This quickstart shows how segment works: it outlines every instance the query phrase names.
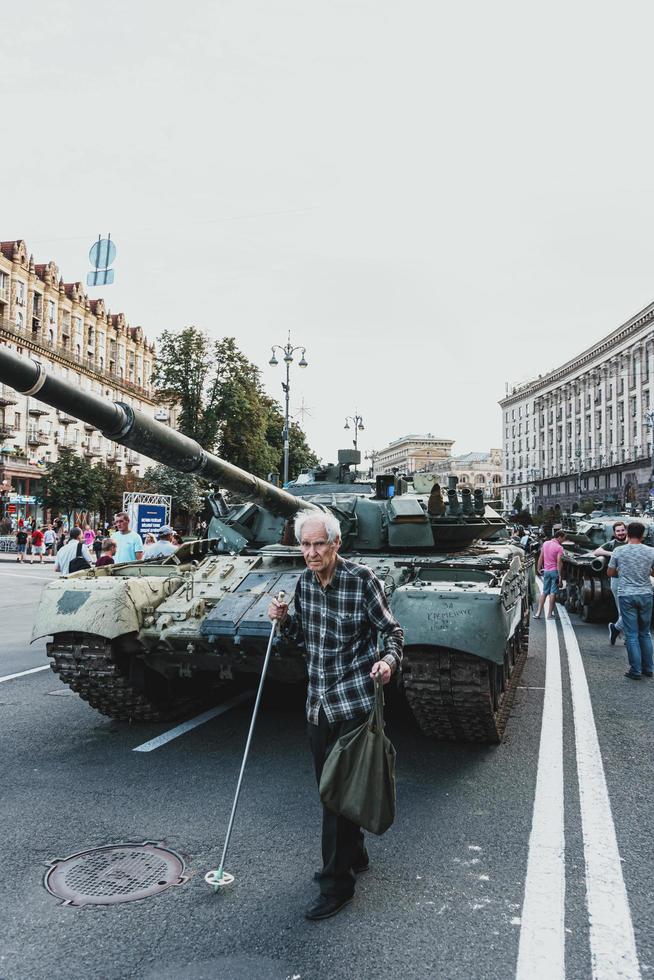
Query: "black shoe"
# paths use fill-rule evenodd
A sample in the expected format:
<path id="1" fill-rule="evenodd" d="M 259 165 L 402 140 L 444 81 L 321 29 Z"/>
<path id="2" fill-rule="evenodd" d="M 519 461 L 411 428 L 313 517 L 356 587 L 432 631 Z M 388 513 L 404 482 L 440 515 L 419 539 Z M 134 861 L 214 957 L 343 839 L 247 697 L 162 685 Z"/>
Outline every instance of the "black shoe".
<path id="1" fill-rule="evenodd" d="M 643 670 L 642 673 L 642 675 L 646 677 L 650 677 L 654 676 L 653 672 Z"/>
<path id="2" fill-rule="evenodd" d="M 629 670 L 629 671 L 625 672 L 624 676 L 630 679 L 635 680 L 640 680 L 642 675 L 633 673 Z"/>
<path id="3" fill-rule="evenodd" d="M 316 921 L 328 918 L 336 914 L 353 899 L 353 895 L 342 897 L 328 896 L 320 895 L 316 902 L 307 908 L 305 912 L 305 917 L 310 920 Z"/>
<path id="4" fill-rule="evenodd" d="M 610 641 L 610 645 L 615 645 L 616 641 L 619 636 L 621 631 L 616 627 L 614 623 L 609 623 L 608 626 Z"/>

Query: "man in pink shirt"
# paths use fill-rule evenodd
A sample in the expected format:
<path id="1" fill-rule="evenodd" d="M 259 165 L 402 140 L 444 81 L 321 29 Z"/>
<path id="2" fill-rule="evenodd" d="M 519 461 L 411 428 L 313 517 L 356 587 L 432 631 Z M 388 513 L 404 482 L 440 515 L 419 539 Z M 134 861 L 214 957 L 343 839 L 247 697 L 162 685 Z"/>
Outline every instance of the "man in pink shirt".
<path id="1" fill-rule="evenodd" d="M 563 550 L 562 543 L 565 537 L 564 530 L 558 529 L 552 538 L 542 545 L 537 565 L 537 573 L 543 572 L 543 588 L 539 597 L 537 611 L 534 618 L 540 618 L 546 599 L 548 599 L 547 618 L 554 618 L 554 605 L 557 591 L 562 585 L 562 560 Z"/>

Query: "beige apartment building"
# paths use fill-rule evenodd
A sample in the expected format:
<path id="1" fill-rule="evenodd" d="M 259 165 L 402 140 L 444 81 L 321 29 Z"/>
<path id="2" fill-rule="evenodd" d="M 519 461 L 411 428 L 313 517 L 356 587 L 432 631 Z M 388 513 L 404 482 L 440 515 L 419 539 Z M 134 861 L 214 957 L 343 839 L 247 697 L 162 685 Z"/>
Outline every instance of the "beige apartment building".
<path id="1" fill-rule="evenodd" d="M 23 240 L 0 242 L 0 343 L 37 361 L 72 386 L 112 400 L 125 402 L 156 418 L 168 417 L 168 411 L 161 411 L 155 402 L 151 382 L 155 351 L 140 327 L 130 327 L 123 313 L 111 314 L 103 299 L 90 299 L 80 282 L 65 283 L 54 261 L 36 265 Z M 90 426 L 0 384 L 0 490 L 5 511 L 15 516 L 39 515 L 36 498 L 45 465 L 56 460 L 60 446 L 71 447 L 93 462 L 101 461 L 141 476 L 149 460 L 108 440 Z"/>
<path id="2" fill-rule="evenodd" d="M 471 452 L 437 461 L 429 466 L 429 470 L 437 474 L 442 485 L 446 485 L 448 476 L 457 476 L 459 487 L 468 487 L 472 490 L 481 489 L 489 500 L 499 497 L 503 478 L 502 453 L 501 449 L 493 448 L 486 452 Z"/>
<path id="3" fill-rule="evenodd" d="M 416 471 L 428 469 L 434 461 L 450 457 L 454 440 L 445 439 L 428 434 L 409 434 L 393 441 L 386 448 L 370 454 L 373 464 L 373 475 L 388 474 L 395 472 L 408 475 Z"/>
<path id="4" fill-rule="evenodd" d="M 506 508 L 510 508 L 518 495 L 533 512 L 552 507 L 570 511 L 583 502 L 621 507 L 631 503 L 646 507 L 652 486 L 652 427 L 654 420 L 652 381 L 654 374 L 654 302 L 586 350 L 554 370 L 522 385 L 509 388 L 501 401 L 504 469 L 502 492 Z"/>

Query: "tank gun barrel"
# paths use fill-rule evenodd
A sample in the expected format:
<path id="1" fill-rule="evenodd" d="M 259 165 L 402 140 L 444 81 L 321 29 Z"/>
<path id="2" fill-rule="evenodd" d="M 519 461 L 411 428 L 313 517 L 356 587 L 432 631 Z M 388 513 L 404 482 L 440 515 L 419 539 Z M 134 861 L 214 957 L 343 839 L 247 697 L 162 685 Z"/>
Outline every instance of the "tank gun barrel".
<path id="1" fill-rule="evenodd" d="M 109 401 L 89 392 L 80 389 L 48 373 L 40 363 L 19 355 L 0 345 L 0 380 L 25 395 L 35 398 L 96 428 L 107 438 L 147 457 L 181 472 L 192 473 L 257 499 L 285 516 L 291 516 L 300 510 L 320 511 L 317 506 L 265 481 L 205 450 L 194 440 L 166 426 L 126 403 Z"/>

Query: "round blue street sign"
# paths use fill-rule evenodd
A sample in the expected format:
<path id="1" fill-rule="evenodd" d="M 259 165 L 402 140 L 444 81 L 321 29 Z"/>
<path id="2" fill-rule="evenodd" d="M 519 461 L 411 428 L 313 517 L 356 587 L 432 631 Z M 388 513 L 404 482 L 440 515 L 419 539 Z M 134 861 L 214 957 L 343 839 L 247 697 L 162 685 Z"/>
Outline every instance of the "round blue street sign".
<path id="1" fill-rule="evenodd" d="M 95 268 L 102 269 L 108 268 L 114 261 L 116 257 L 116 248 L 113 242 L 109 239 L 99 239 L 91 248 L 89 252 L 89 258 L 90 262 Z"/>

